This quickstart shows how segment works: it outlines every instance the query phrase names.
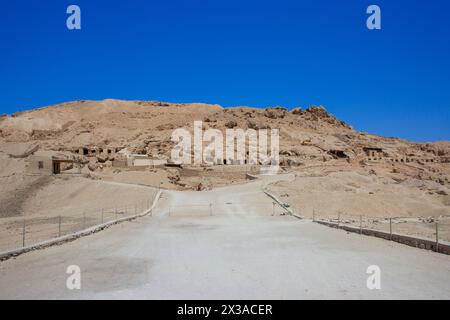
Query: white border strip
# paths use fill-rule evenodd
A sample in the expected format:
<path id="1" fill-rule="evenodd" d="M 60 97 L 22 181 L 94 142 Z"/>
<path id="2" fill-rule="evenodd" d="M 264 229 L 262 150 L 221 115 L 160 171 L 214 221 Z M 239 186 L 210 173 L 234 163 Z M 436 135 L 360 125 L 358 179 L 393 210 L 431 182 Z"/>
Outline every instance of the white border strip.
<path id="1" fill-rule="evenodd" d="M 283 209 L 287 211 L 289 215 L 293 216 L 299 219 L 303 219 L 304 218 L 300 216 L 295 214 L 294 213 L 291 209 L 285 206 L 285 203 L 284 203 L 277 198 L 276 196 L 265 190 L 264 189 L 264 193 L 271 198 Z"/>

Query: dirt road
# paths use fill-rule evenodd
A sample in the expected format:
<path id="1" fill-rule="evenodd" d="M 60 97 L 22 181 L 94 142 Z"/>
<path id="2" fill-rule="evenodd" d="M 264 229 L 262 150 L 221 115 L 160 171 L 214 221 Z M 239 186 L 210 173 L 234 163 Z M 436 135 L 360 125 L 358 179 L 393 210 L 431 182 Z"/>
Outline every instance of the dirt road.
<path id="1" fill-rule="evenodd" d="M 154 215 L 115 226 L 97 234 L 66 244 L 34 252 L 0 263 L 0 298 L 63 299 L 117 298 L 178 299 L 311 299 L 323 298 L 340 299 L 401 298 L 450 299 L 450 257 L 374 238 L 351 234 L 287 216 L 280 216 L 281 209 L 277 209 L 274 216 L 272 201 L 262 191 L 262 181 L 257 181 L 244 185 L 227 187 L 205 192 L 164 192 Z M 69 290 L 66 286 L 66 270 L 69 265 L 78 265 L 81 270 L 81 290 Z M 381 290 L 370 290 L 366 288 L 367 267 L 375 264 L 381 268 Z"/>

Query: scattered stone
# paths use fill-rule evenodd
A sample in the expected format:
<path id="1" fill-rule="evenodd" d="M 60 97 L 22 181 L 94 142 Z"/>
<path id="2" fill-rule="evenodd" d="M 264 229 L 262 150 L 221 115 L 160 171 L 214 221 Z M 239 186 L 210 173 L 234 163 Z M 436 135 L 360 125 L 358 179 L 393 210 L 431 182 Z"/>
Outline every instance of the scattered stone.
<path id="1" fill-rule="evenodd" d="M 231 120 L 225 123 L 225 127 L 226 127 L 230 129 L 231 129 L 237 126 L 237 122 L 233 120 Z"/>

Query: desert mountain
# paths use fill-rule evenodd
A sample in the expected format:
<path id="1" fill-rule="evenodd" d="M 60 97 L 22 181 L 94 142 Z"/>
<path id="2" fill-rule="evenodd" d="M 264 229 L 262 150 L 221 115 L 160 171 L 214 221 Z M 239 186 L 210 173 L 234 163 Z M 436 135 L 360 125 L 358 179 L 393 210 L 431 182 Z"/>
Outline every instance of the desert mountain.
<path id="1" fill-rule="evenodd" d="M 330 114 L 322 106 L 311 106 L 305 109 L 297 108 L 290 110 L 280 106 L 262 109 L 242 106 L 230 108 L 200 103 L 168 103 L 156 101 L 124 101 L 108 99 L 101 101 L 77 101 L 1 116 L 0 121 L 0 177 L 2 184 L 2 215 L 12 215 L 37 190 L 43 185 L 51 183 L 48 178 L 29 173 L 27 169 L 33 156 L 43 156 L 71 160 L 75 164 L 62 164 L 62 171 L 96 179 L 160 186 L 179 189 L 201 189 L 233 183 L 244 182 L 250 169 L 244 166 L 240 169 L 232 169 L 221 166 L 197 168 L 129 168 L 123 162 L 127 155 L 136 154 L 152 159 L 167 160 L 174 145 L 170 138 L 174 129 L 185 128 L 191 131 L 195 120 L 203 120 L 203 129 L 214 128 L 224 131 L 231 128 L 250 129 L 280 129 L 280 163 L 283 171 L 293 171 L 310 176 L 324 176 L 330 173 L 345 171 L 366 176 L 377 176 L 380 184 L 406 184 L 426 193 L 447 198 L 434 200 L 448 202 L 448 188 L 450 173 L 450 142 L 417 143 L 395 138 L 387 138 L 354 130 L 350 125 Z M 115 165 L 122 159 L 122 167 Z"/>
<path id="2" fill-rule="evenodd" d="M 445 142 L 437 143 L 413 143 L 401 139 L 387 138 L 355 131 L 351 126 L 331 115 L 322 107 L 312 106 L 303 110 L 297 107 L 290 111 L 282 106 L 263 109 L 246 107 L 223 108 L 218 105 L 211 105 L 198 103 L 188 104 L 176 104 L 153 101 L 124 101 L 107 99 L 103 101 L 75 101 L 18 113 L 11 115 L 3 115 L 0 119 L 0 137 L 2 151 L 12 156 L 19 156 L 27 150 L 69 151 L 83 147 L 95 147 L 125 149 L 132 153 L 147 154 L 151 156 L 168 156 L 172 145 L 170 137 L 173 130 L 181 127 L 192 128 L 194 120 L 203 120 L 205 129 L 212 128 L 223 130 L 229 128 L 280 129 L 280 151 L 283 165 L 298 164 L 310 160 L 330 160 L 334 158 L 363 159 L 367 154 L 363 148 L 378 148 L 383 157 L 398 159 L 415 158 L 419 160 L 434 159 L 438 162 L 448 162 L 450 158 L 450 144 Z"/>

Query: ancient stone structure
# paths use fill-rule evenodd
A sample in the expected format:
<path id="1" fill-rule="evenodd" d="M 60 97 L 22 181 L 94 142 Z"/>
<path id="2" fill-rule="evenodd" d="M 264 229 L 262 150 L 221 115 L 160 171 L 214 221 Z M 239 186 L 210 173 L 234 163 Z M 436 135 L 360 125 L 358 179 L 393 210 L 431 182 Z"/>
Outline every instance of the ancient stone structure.
<path id="1" fill-rule="evenodd" d="M 416 155 L 396 154 L 392 155 L 385 152 L 384 153 L 382 148 L 372 147 L 363 147 L 363 150 L 368 161 L 382 161 L 382 160 L 393 163 L 416 163 L 422 165 L 440 162 L 438 157 L 432 156 L 420 156 Z"/>
<path id="2" fill-rule="evenodd" d="M 72 152 L 76 154 L 85 156 L 89 157 L 93 157 L 97 156 L 102 155 L 114 156 L 121 148 L 113 147 L 104 147 L 91 146 L 87 147 L 81 147 L 73 149 Z"/>
<path id="3" fill-rule="evenodd" d="M 59 159 L 54 157 L 48 156 L 43 156 L 31 155 L 27 160 L 27 173 L 30 174 L 46 175 L 59 174 L 61 173 L 61 164 L 66 163 L 71 164 L 75 161 L 68 159 Z"/>
<path id="4" fill-rule="evenodd" d="M 382 160 L 384 156 L 383 151 L 381 148 L 371 147 L 364 147 L 363 149 L 367 157 L 367 160 L 372 161 Z"/>

